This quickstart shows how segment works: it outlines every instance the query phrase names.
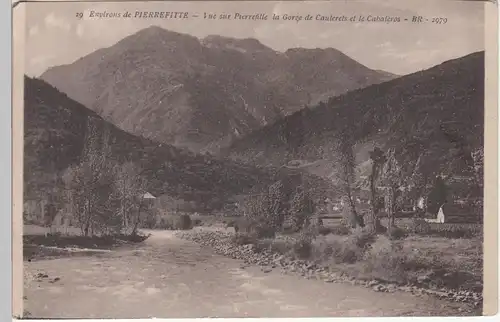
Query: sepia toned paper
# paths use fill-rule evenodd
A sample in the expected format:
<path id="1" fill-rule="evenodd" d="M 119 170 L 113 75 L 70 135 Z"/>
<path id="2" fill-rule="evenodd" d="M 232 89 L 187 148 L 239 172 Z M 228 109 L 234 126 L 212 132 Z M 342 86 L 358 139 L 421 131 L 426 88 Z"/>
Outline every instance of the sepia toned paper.
<path id="1" fill-rule="evenodd" d="M 25 2 L 13 3 L 13 156 L 13 316 L 28 318 L 124 318 L 458 316 L 495 315 L 498 309 L 497 244 L 497 100 L 497 26 L 496 3 L 484 1 L 366 1 L 303 1 Z"/>

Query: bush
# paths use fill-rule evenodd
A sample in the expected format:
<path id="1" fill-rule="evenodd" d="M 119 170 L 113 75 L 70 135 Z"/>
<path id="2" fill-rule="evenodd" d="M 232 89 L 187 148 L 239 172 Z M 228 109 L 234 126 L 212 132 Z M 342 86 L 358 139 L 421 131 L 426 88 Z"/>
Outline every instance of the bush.
<path id="1" fill-rule="evenodd" d="M 337 226 L 329 227 L 329 229 L 331 234 L 343 236 L 345 235 L 349 235 L 351 232 L 349 228 L 344 225 L 335 225 Z M 320 233 L 321 235 L 321 230 Z"/>
<path id="2" fill-rule="evenodd" d="M 281 233 L 286 235 L 289 234 L 293 234 L 297 232 L 299 230 L 293 225 L 284 225 L 282 228 Z"/>
<path id="3" fill-rule="evenodd" d="M 256 222 L 272 227 L 276 231 L 281 230 L 285 219 L 285 215 L 288 211 L 289 197 L 288 188 L 280 181 L 279 181 L 269 186 L 266 192 L 262 194 L 247 197 L 240 206 L 240 213 L 244 214 L 249 221 Z"/>
<path id="4" fill-rule="evenodd" d="M 422 219 L 415 218 L 412 222 L 406 229 L 409 232 L 417 235 L 450 238 L 456 239 L 459 238 L 470 238 L 481 237 L 483 234 L 483 225 L 479 224 L 459 224 L 451 223 L 447 224 L 435 223 L 429 223 Z"/>
<path id="5" fill-rule="evenodd" d="M 347 242 L 352 244 L 361 249 L 364 249 L 376 240 L 376 234 L 367 229 L 357 228 L 353 231 L 353 233 L 348 238 Z"/>
<path id="6" fill-rule="evenodd" d="M 423 219 L 421 218 L 414 218 L 409 228 L 410 231 L 415 234 L 427 234 L 430 232 L 431 228 L 430 224 Z"/>
<path id="7" fill-rule="evenodd" d="M 297 258 L 302 259 L 309 259 L 312 253 L 312 248 L 311 241 L 303 239 L 299 239 L 296 243 L 293 244 L 293 251 Z"/>
<path id="8" fill-rule="evenodd" d="M 135 233 L 137 234 L 129 235 L 122 235 L 117 237 L 117 239 L 122 240 L 128 242 L 136 243 L 140 243 L 144 241 L 150 237 L 152 235 L 150 234 L 146 235 L 139 233 Z"/>
<path id="9" fill-rule="evenodd" d="M 292 246 L 293 252 L 296 257 L 300 259 L 305 259 L 310 258 L 313 252 L 312 243 L 313 237 L 310 233 L 306 232 L 300 234 L 299 238 L 294 242 Z"/>
<path id="10" fill-rule="evenodd" d="M 276 231 L 275 227 L 265 224 L 258 224 L 254 225 L 250 228 L 251 232 L 251 234 L 255 236 L 257 238 L 274 238 L 276 235 Z"/>
<path id="11" fill-rule="evenodd" d="M 252 244 L 256 244 L 256 239 L 252 236 L 246 233 L 236 233 L 232 238 L 233 243 L 234 243 L 237 245 L 243 245 Z"/>
<path id="12" fill-rule="evenodd" d="M 390 227 L 387 232 L 388 237 L 393 240 L 402 239 L 407 237 L 407 233 L 405 230 L 398 227 Z"/>
<path id="13" fill-rule="evenodd" d="M 290 207 L 289 211 L 291 218 L 293 222 L 293 226 L 298 230 L 302 229 L 307 223 L 315 210 L 314 202 L 313 201 L 305 190 L 301 187 L 298 187 L 290 202 Z"/>
<path id="14" fill-rule="evenodd" d="M 343 238 L 333 236 L 331 237 L 315 243 L 315 248 L 319 248 L 315 252 L 317 257 L 318 255 L 323 259 L 333 258 L 336 263 L 354 263 L 361 259 L 365 251 L 375 239 L 376 235 L 366 230 L 360 228 L 356 228 L 351 235 Z"/>
<path id="15" fill-rule="evenodd" d="M 273 253 L 277 253 L 283 255 L 289 254 L 293 249 L 293 244 L 286 240 L 278 239 L 260 239 L 262 240 L 258 240 L 255 244 L 256 248 L 254 249 L 258 252 L 260 252 L 267 249 Z"/>
<path id="16" fill-rule="evenodd" d="M 327 235 L 333 233 L 333 232 L 332 228 L 328 227 L 321 226 L 317 228 L 318 234 L 320 235 L 324 235 L 322 236 Z"/>
<path id="17" fill-rule="evenodd" d="M 157 228 L 158 225 L 157 218 L 156 216 L 147 216 L 143 222 L 142 221 L 141 226 L 142 228 L 151 229 Z"/>
<path id="18" fill-rule="evenodd" d="M 192 229 L 192 221 L 189 215 L 185 214 L 179 215 L 176 219 L 174 227 L 177 230 L 187 230 Z"/>
<path id="19" fill-rule="evenodd" d="M 474 226 L 464 227 L 460 225 L 450 224 L 451 225 L 443 224 L 431 225 L 430 230 L 424 234 L 419 232 L 419 235 L 424 235 L 428 236 L 449 238 L 453 239 L 464 238 L 470 238 L 481 237 L 483 234 L 483 230 L 482 225 L 478 228 Z"/>
<path id="20" fill-rule="evenodd" d="M 336 238 L 323 237 L 318 239 L 313 242 L 313 255 L 315 259 L 323 261 L 327 261 L 333 259 L 335 263 L 354 263 L 362 258 L 363 250 L 356 246 L 352 241 L 345 238 L 340 238 L 333 235 L 329 235 Z"/>
<path id="21" fill-rule="evenodd" d="M 403 251 L 401 246 L 392 242 L 387 236 L 380 235 L 371 245 L 369 250 L 365 255 L 363 263 L 363 270 L 373 278 L 391 282 L 396 282 L 400 283 L 407 282 L 409 277 L 409 272 L 407 268 L 407 265 L 410 260 Z"/>
<path id="22" fill-rule="evenodd" d="M 174 229 L 173 219 L 170 217 L 161 217 L 159 221 L 156 226 L 157 229 L 161 229 L 170 230 Z"/>

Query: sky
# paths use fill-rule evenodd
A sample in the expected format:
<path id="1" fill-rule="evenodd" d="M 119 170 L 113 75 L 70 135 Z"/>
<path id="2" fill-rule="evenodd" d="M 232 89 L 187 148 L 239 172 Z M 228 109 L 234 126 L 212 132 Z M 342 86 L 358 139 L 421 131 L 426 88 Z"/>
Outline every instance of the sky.
<path id="1" fill-rule="evenodd" d="M 273 2 L 269 1 L 183 2 L 179 1 L 165 2 L 135 2 L 131 1 L 116 3 L 76 2 L 24 3 L 13 9 L 25 14 L 25 54 L 25 72 L 30 76 L 38 76 L 50 67 L 70 63 L 98 49 L 111 46 L 125 37 L 152 25 L 202 38 L 208 35 L 219 35 L 237 38 L 255 38 L 267 46 L 279 51 L 297 47 L 310 48 L 336 48 L 366 66 L 402 75 L 429 68 L 447 60 L 456 58 L 484 49 L 484 3 L 474 1 L 432 0 L 380 0 L 374 1 L 338 0 L 334 1 L 311 1 L 305 2 L 291 1 Z M 203 16 L 203 12 L 252 14 L 257 13 L 284 15 L 330 15 L 360 16 L 377 15 L 406 18 L 418 15 L 430 18 L 443 17 L 447 19 L 446 24 L 419 23 L 352 22 L 296 21 L 262 21 L 206 20 L 199 18 L 190 18 L 186 20 L 150 19 L 90 18 L 88 13 L 93 10 L 97 12 L 152 11 L 185 11 Z M 83 18 L 77 18 L 77 13 L 83 13 Z"/>

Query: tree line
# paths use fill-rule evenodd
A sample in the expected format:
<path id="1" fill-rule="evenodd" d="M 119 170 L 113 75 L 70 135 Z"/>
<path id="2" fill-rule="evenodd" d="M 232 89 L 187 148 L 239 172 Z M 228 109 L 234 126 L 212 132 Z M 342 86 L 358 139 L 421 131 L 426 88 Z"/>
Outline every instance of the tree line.
<path id="1" fill-rule="evenodd" d="M 62 183 L 57 192 L 51 194 L 51 201 L 45 205 L 45 226 L 51 226 L 58 212 L 62 210 L 70 215 L 84 236 L 118 234 L 137 234 L 141 219 L 141 215 L 149 206 L 143 198 L 146 192 L 147 181 L 142 174 L 142 168 L 131 162 L 120 163 L 111 157 L 109 129 L 105 126 L 101 130 L 96 123 L 89 119 L 85 139 L 85 144 L 80 162 L 67 168 L 61 176 Z"/>

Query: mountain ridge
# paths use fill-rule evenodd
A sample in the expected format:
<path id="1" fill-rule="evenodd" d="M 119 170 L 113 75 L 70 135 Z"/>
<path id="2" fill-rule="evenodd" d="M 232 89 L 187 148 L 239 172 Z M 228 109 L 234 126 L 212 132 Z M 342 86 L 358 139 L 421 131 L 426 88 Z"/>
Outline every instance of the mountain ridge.
<path id="1" fill-rule="evenodd" d="M 24 132 L 24 201 L 37 200 L 47 197 L 53 189 L 62 185 L 61 178 L 64 172 L 69 166 L 79 164 L 82 160 L 85 149 L 86 137 L 91 133 L 102 138 L 107 132 L 109 136 L 110 158 L 119 163 L 132 162 L 142 170 L 147 182 L 147 190 L 155 196 L 165 195 L 180 200 L 196 203 L 201 211 L 212 211 L 220 209 L 240 195 L 261 190 L 278 180 L 287 179 L 316 183 L 315 190 L 320 199 L 331 187 L 317 178 L 300 176 L 291 172 L 277 169 L 260 169 L 228 160 L 220 160 L 211 156 L 196 154 L 192 152 L 130 134 L 109 123 L 94 112 L 72 99 L 49 84 L 42 80 L 25 76 Z M 95 132 L 89 132 L 90 124 Z"/>
<path id="2" fill-rule="evenodd" d="M 42 74 L 41 78 L 127 132 L 198 152 L 217 151 L 231 142 L 306 106 L 351 90 L 392 79 L 395 75 L 375 71 L 355 61 L 336 49 L 290 49 L 282 53 L 269 48 L 255 38 L 239 39 L 212 35 L 202 39 L 156 27 L 149 27 L 126 37 L 109 47 L 100 49 L 70 64 L 50 68 Z"/>
<path id="3" fill-rule="evenodd" d="M 390 137 L 392 141 L 416 139 L 422 140 L 432 155 L 431 159 L 437 163 L 432 167 L 445 168 L 444 163 L 455 158 L 462 159 L 463 163 L 470 163 L 469 157 L 460 155 L 462 147 L 475 149 L 483 146 L 484 107 L 484 50 L 455 59 L 449 60 L 428 69 L 410 74 L 381 84 L 376 84 L 335 97 L 313 108 L 301 110 L 270 125 L 266 126 L 235 142 L 221 153 L 231 158 L 254 165 L 268 165 L 279 166 L 296 160 L 315 165 L 314 174 L 329 173 L 326 168 L 318 169 L 318 160 L 325 160 L 325 155 L 321 151 L 332 149 L 331 142 L 338 140 L 339 129 L 347 127 L 352 129 L 357 157 L 357 163 L 361 165 L 369 159 L 367 150 L 376 146 L 385 147 Z M 452 171 L 465 171 L 458 168 Z M 466 165 L 459 166 L 465 169 Z"/>

